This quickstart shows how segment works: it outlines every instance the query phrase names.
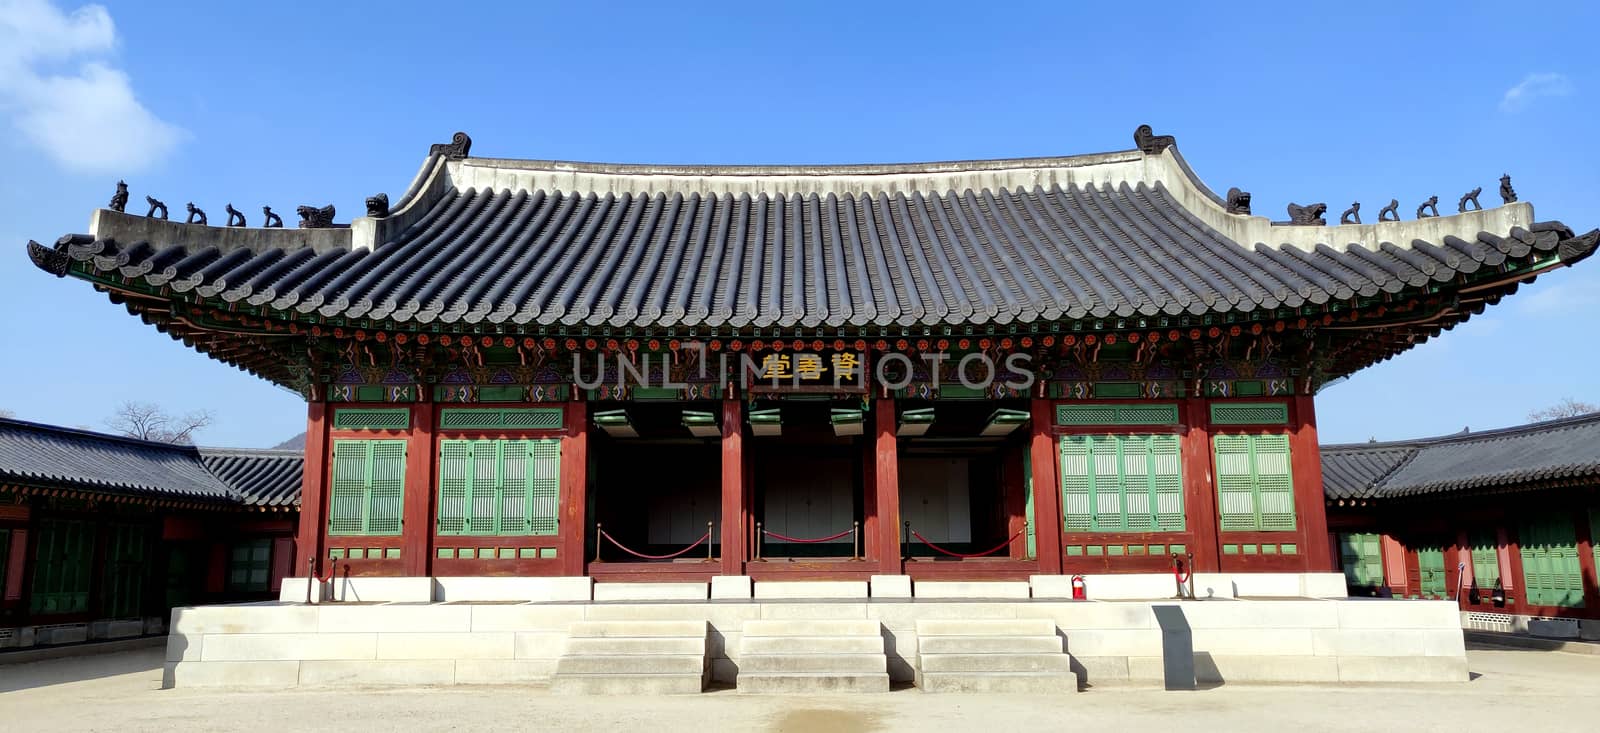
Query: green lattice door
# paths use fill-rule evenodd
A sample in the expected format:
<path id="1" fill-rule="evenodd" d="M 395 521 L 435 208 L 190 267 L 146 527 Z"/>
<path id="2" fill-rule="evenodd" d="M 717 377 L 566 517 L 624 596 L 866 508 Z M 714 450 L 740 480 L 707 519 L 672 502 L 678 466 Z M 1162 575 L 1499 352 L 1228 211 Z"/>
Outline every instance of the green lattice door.
<path id="1" fill-rule="evenodd" d="M 441 535 L 555 535 L 558 530 L 560 474 L 560 441 L 553 439 L 534 440 L 443 440 L 440 445 L 439 500 L 437 532 Z"/>
<path id="2" fill-rule="evenodd" d="M 1556 512 L 1527 519 L 1520 525 L 1518 540 L 1528 602 L 1537 606 L 1580 607 L 1584 606 L 1581 567 L 1578 560 L 1574 519 L 1570 514 Z"/>
<path id="3" fill-rule="evenodd" d="M 1064 435 L 1060 442 L 1061 487 L 1066 532 L 1109 531 L 1183 531 L 1185 526 L 1178 436 L 1170 434 L 1140 435 Z"/>
<path id="4" fill-rule="evenodd" d="M 1296 527 L 1289 436 L 1280 434 L 1248 434 L 1244 435 L 1217 435 L 1214 439 L 1216 477 L 1219 499 L 1220 528 L 1224 531 L 1293 531 Z"/>
<path id="5" fill-rule="evenodd" d="M 143 614 L 145 581 L 151 549 L 151 529 L 143 525 L 117 524 L 109 528 L 102 585 L 105 593 L 103 614 L 110 617 L 135 617 Z"/>
<path id="6" fill-rule="evenodd" d="M 1419 570 L 1419 586 L 1421 597 L 1441 599 L 1447 597 L 1447 588 L 1445 562 L 1445 554 L 1442 548 L 1435 546 L 1418 548 Z"/>
<path id="7" fill-rule="evenodd" d="M 32 614 L 60 614 L 87 612 L 90 587 L 93 541 L 89 525 L 83 521 L 47 519 L 39 523 L 29 607 Z"/>
<path id="8" fill-rule="evenodd" d="M 1470 553 L 1473 575 L 1473 585 L 1482 591 L 1487 591 L 1499 586 L 1501 581 L 1500 574 L 1497 537 L 1493 530 L 1476 530 L 1469 534 Z"/>
<path id="9" fill-rule="evenodd" d="M 1373 533 L 1349 533 L 1339 535 L 1341 565 L 1350 588 L 1376 589 L 1384 584 L 1380 535 Z"/>
<path id="10" fill-rule="evenodd" d="M 334 442 L 328 534 L 333 535 L 399 535 L 402 527 L 406 450 L 406 442 L 402 440 L 339 440 Z"/>

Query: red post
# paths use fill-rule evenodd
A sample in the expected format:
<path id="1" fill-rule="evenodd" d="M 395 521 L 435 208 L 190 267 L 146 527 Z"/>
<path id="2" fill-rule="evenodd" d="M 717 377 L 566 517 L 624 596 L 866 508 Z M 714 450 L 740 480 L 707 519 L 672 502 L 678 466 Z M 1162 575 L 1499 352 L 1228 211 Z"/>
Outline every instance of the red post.
<path id="1" fill-rule="evenodd" d="M 561 488 L 560 547 L 558 552 L 563 576 L 582 576 L 585 572 L 587 554 L 586 541 L 587 436 L 588 428 L 585 403 L 574 400 L 565 403 L 563 419 L 566 433 L 561 440 L 561 469 L 562 477 Z"/>
<path id="2" fill-rule="evenodd" d="M 1290 438 L 1293 480 L 1302 538 L 1302 547 L 1306 548 L 1304 572 L 1330 572 L 1336 569 L 1330 556 L 1324 488 L 1322 478 L 1320 450 L 1318 443 L 1313 398 L 1309 395 L 1298 395 L 1293 399 L 1295 428 Z"/>
<path id="3" fill-rule="evenodd" d="M 1593 550 L 1595 541 L 1587 508 L 1582 502 L 1574 502 L 1572 511 L 1577 527 L 1577 549 L 1585 608 L 1594 609 L 1600 606 L 1600 579 L 1597 575 L 1596 558 Z"/>
<path id="4" fill-rule="evenodd" d="M 296 542 L 295 563 L 290 574 L 299 577 L 307 572 L 308 560 L 317 558 L 317 565 L 321 566 L 326 523 L 326 482 L 329 447 L 328 438 L 327 403 L 311 401 L 308 405 L 308 414 L 299 524 Z M 322 568 L 316 566 L 312 572 L 322 572 Z"/>
<path id="5" fill-rule="evenodd" d="M 722 479 L 720 537 L 721 550 L 720 574 L 728 576 L 742 575 L 746 554 L 745 544 L 747 516 L 745 479 L 746 473 L 743 452 L 743 412 L 741 403 L 736 399 L 725 399 L 723 403 L 722 428 Z"/>
<path id="6" fill-rule="evenodd" d="M 891 398 L 874 401 L 875 424 L 874 479 L 876 530 L 876 548 L 880 574 L 902 574 L 904 570 L 901 543 L 902 530 L 899 510 L 897 428 L 896 403 Z"/>
<path id="7" fill-rule="evenodd" d="M 1013 559 L 1023 559 L 1027 557 L 1027 539 L 1025 529 L 1027 519 L 1026 512 L 1026 479 L 1023 473 L 1023 452 L 1029 448 L 1025 445 L 1012 444 L 1003 451 L 1001 471 L 1006 522 L 1006 536 L 1016 535 L 1010 545 L 1008 556 Z"/>
<path id="8" fill-rule="evenodd" d="M 1057 477 L 1057 453 L 1051 428 L 1054 424 L 1054 411 L 1049 400 L 1035 397 L 1031 403 L 1030 429 L 1032 433 L 1029 446 L 1033 488 L 1035 531 L 1035 541 L 1040 574 L 1061 574 L 1063 570 L 1062 557 L 1062 536 L 1064 521 L 1061 504 L 1060 487 Z"/>
<path id="9" fill-rule="evenodd" d="M 1218 495 L 1214 485 L 1214 473 L 1209 410 L 1205 399 L 1190 398 L 1182 401 L 1182 424 L 1185 430 L 1180 439 L 1182 456 L 1188 528 L 1193 538 L 1189 549 L 1194 555 L 1195 570 L 1202 572 L 1215 572 L 1220 570 L 1220 536 L 1218 508 Z"/>
<path id="10" fill-rule="evenodd" d="M 861 529 L 863 544 L 863 557 L 869 559 L 878 557 L 877 550 L 878 545 L 879 521 L 877 514 L 876 475 L 876 447 L 875 438 L 862 441 L 863 458 L 862 462 L 863 486 L 862 506 L 863 518 Z"/>
<path id="11" fill-rule="evenodd" d="M 435 503 L 434 458 L 436 451 L 434 444 L 434 406 L 430 403 L 418 403 L 410 405 L 410 429 L 407 437 L 401 560 L 402 574 L 408 576 L 426 576 L 430 574 L 433 536 L 432 511 Z"/>

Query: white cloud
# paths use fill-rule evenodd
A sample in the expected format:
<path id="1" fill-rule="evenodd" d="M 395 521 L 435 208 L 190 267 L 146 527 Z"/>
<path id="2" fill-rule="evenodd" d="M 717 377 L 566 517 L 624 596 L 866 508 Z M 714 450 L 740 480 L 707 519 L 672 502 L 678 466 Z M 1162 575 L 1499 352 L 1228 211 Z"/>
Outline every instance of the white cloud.
<path id="1" fill-rule="evenodd" d="M 92 4 L 67 13 L 44 0 L 0 0 L 0 114 L 26 139 L 65 167 L 75 171 L 122 173 L 144 168 L 166 157 L 185 135 L 182 130 L 154 116 L 136 97 L 127 75 L 104 60 L 116 47 L 116 31 L 107 9 Z"/>
<path id="2" fill-rule="evenodd" d="M 1516 85 L 1507 90 L 1504 94 L 1500 104 L 1501 112 L 1513 112 L 1523 109 L 1535 99 L 1541 97 L 1554 97 L 1567 96 L 1573 93 L 1573 87 L 1569 79 L 1564 74 L 1549 72 L 1529 73 Z"/>
<path id="3" fill-rule="evenodd" d="M 1544 285 L 1527 294 L 1513 297 L 1522 311 L 1531 315 L 1550 315 L 1579 312 L 1600 304 L 1600 296 L 1591 290 L 1573 287 L 1566 283 Z"/>

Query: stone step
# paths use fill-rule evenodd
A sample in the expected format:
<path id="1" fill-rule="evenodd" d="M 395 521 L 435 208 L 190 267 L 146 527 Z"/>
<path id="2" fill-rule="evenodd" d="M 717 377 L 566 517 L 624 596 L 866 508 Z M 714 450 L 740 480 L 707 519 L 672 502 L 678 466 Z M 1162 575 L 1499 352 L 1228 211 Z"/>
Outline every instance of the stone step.
<path id="1" fill-rule="evenodd" d="M 656 621 L 619 620 L 615 621 L 581 621 L 570 623 L 568 631 L 570 638 L 648 637 L 704 637 L 709 629 L 708 622 L 703 620 L 673 621 Z"/>
<path id="2" fill-rule="evenodd" d="M 825 674 L 745 673 L 741 671 L 737 677 L 737 689 L 739 693 L 756 694 L 796 694 L 846 692 L 853 693 L 888 692 L 890 688 L 888 673 Z"/>
<path id="3" fill-rule="evenodd" d="M 1019 619 L 917 620 L 916 625 L 917 634 L 920 639 L 932 636 L 1050 636 L 1058 633 L 1053 619 L 1042 618 L 1040 619 Z"/>
<path id="4" fill-rule="evenodd" d="M 1066 654 L 1057 652 L 1030 654 L 920 654 L 920 668 L 924 673 L 943 672 L 998 672 L 1002 673 L 1017 672 L 1046 672 L 1071 673 L 1071 658 Z"/>
<path id="5" fill-rule="evenodd" d="M 741 680 L 746 673 L 775 673 L 792 674 L 801 673 L 848 674 L 887 673 L 886 656 L 880 651 L 875 654 L 742 654 L 738 666 Z"/>
<path id="6" fill-rule="evenodd" d="M 741 655 L 767 654 L 861 654 L 883 653 L 884 641 L 882 635 L 825 637 L 805 636 L 782 636 L 752 637 L 747 635 L 742 638 L 739 649 Z"/>
<path id="7" fill-rule="evenodd" d="M 700 675 L 704 669 L 705 660 L 703 655 L 683 654 L 661 654 L 657 655 L 621 655 L 615 656 L 595 655 L 562 656 L 557 661 L 555 675 L 642 675 L 687 674 Z"/>
<path id="8" fill-rule="evenodd" d="M 1064 653 L 1062 638 L 1052 635 L 1048 636 L 935 636 L 919 638 L 919 653 L 924 654 L 1005 654 Z"/>
<path id="9" fill-rule="evenodd" d="M 1040 694 L 1069 693 L 1077 691 L 1077 678 L 1074 674 L 1046 673 L 1013 673 L 925 672 L 919 675 L 918 686 L 925 693 L 1007 693 Z"/>
<path id="10" fill-rule="evenodd" d="M 756 637 L 805 636 L 816 637 L 881 636 L 883 630 L 877 620 L 851 619 L 817 620 L 811 619 L 794 619 L 792 620 L 750 620 L 743 623 L 742 632 L 745 639 Z"/>
<path id="11" fill-rule="evenodd" d="M 638 638 L 616 637 L 574 637 L 567 640 L 566 655 L 651 655 L 706 654 L 706 638 L 690 636 L 686 637 L 648 637 Z"/>
<path id="12" fill-rule="evenodd" d="M 671 694 L 696 694 L 703 691 L 705 680 L 701 673 L 689 674 L 639 674 L 627 675 L 605 674 L 557 674 L 551 678 L 550 691 L 556 694 L 597 695 L 648 695 Z"/>

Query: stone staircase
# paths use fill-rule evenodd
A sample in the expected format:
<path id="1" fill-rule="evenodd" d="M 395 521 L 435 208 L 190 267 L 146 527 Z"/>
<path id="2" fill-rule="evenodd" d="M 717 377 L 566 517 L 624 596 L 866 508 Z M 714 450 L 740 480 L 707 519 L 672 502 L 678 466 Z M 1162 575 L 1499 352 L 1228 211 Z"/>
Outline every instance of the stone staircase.
<path id="1" fill-rule="evenodd" d="M 550 685 L 551 692 L 569 694 L 682 694 L 702 692 L 709 680 L 709 668 L 706 661 L 709 623 L 700 621 L 592 621 L 571 623 L 565 651 L 558 659 Z"/>
<path id="2" fill-rule="evenodd" d="M 749 620 L 743 624 L 737 679 L 737 691 L 746 693 L 887 692 L 890 687 L 882 630 L 878 620 Z"/>
<path id="3" fill-rule="evenodd" d="M 925 692 L 1042 693 L 1076 692 L 1077 679 L 1053 621 L 1049 619 L 1016 619 L 1012 620 L 917 620 L 919 662 L 916 675 L 916 685 Z"/>

